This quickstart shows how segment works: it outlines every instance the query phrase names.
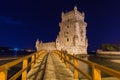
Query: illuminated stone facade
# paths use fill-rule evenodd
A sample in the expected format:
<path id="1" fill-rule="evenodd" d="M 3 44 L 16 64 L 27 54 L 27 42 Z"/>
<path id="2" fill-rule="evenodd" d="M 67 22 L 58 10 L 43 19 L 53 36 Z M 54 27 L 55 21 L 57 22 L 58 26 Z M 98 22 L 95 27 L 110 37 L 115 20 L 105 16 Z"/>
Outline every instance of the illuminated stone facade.
<path id="1" fill-rule="evenodd" d="M 62 50 L 66 50 L 69 52 L 67 53 L 74 54 L 87 54 L 88 41 L 86 35 L 86 29 L 87 23 L 84 21 L 85 15 L 83 11 L 82 13 L 77 10 L 77 7 L 74 7 L 74 10 L 71 11 L 66 13 L 62 12 L 62 20 L 59 24 L 60 27 L 60 31 L 56 39 L 56 42 L 45 43 L 39 42 L 39 40 L 36 41 L 36 47 L 38 52 L 40 49 L 55 50 L 53 49 Z"/>
<path id="2" fill-rule="evenodd" d="M 56 47 L 55 42 L 51 42 L 45 43 L 41 42 L 43 41 L 39 42 L 38 38 L 36 42 L 36 47 L 37 51 L 43 50 L 44 49 L 49 51 L 54 50 L 56 50 L 56 48 L 55 45 Z"/>

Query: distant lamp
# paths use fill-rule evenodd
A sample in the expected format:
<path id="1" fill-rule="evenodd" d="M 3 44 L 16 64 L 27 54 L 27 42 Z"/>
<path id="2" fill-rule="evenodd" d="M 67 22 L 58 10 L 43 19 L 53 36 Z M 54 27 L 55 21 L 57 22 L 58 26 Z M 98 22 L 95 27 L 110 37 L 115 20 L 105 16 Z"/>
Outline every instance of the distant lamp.
<path id="1" fill-rule="evenodd" d="M 14 48 L 14 51 L 18 51 L 18 48 Z"/>
<path id="2" fill-rule="evenodd" d="M 14 56 L 18 56 L 17 55 L 18 48 L 14 48 Z"/>

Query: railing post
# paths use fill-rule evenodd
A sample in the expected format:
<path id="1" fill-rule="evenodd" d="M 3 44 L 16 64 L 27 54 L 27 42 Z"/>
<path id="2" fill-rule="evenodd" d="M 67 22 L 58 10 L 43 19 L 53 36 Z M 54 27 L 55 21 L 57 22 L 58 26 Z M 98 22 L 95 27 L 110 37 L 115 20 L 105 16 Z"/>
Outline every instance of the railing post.
<path id="1" fill-rule="evenodd" d="M 27 59 L 23 60 L 23 65 L 22 68 L 24 71 L 22 72 L 22 80 L 27 80 L 27 66 L 28 66 L 28 60 Z M 24 69 L 25 69 L 25 70 Z"/>
<path id="2" fill-rule="evenodd" d="M 7 80 L 7 72 L 9 71 L 5 70 L 2 70 L 4 71 L 0 71 L 0 80 Z"/>
<path id="3" fill-rule="evenodd" d="M 61 60 L 61 52 L 58 52 L 59 57 Z"/>
<path id="4" fill-rule="evenodd" d="M 93 80 L 101 80 L 101 71 L 94 66 L 96 65 L 92 65 L 92 76 Z"/>
<path id="5" fill-rule="evenodd" d="M 64 53 L 62 53 L 62 61 L 64 64 Z"/>
<path id="6" fill-rule="evenodd" d="M 67 61 L 69 61 L 69 56 L 66 54 L 66 68 L 69 68 L 69 63 Z"/>
<path id="7" fill-rule="evenodd" d="M 62 55 L 63 51 L 62 50 L 60 56 L 61 58 L 62 61 Z"/>
<path id="8" fill-rule="evenodd" d="M 35 68 L 34 67 L 35 57 L 35 55 L 32 55 L 31 60 L 32 64 L 31 65 L 31 69 Z"/>
<path id="9" fill-rule="evenodd" d="M 56 56 L 58 56 L 59 59 L 60 57 L 60 56 L 59 52 L 55 52 Z"/>
<path id="10" fill-rule="evenodd" d="M 56 56 L 59 56 L 57 57 L 61 59 L 60 53 L 61 54 L 60 52 L 56 51 L 57 52 L 52 52 L 56 54 Z"/>
<path id="11" fill-rule="evenodd" d="M 36 64 L 38 61 L 38 51 L 36 54 Z"/>
<path id="12" fill-rule="evenodd" d="M 38 59 L 40 55 L 46 53 L 44 52 L 38 52 Z"/>
<path id="13" fill-rule="evenodd" d="M 78 79 L 78 72 L 74 67 L 74 79 Z M 77 67 L 78 67 L 78 59 L 77 61 L 74 57 L 73 62 L 74 66 Z"/>

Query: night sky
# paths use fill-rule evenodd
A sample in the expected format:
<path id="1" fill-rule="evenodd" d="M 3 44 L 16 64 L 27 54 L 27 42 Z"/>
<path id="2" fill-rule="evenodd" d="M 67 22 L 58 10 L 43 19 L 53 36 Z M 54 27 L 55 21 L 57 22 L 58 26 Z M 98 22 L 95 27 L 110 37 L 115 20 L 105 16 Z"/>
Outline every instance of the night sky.
<path id="1" fill-rule="evenodd" d="M 0 46 L 4 46 L 22 48 L 29 48 L 34 49 L 35 47 L 35 42 L 37 38 L 38 38 L 44 42 L 55 41 L 57 35 L 59 31 L 59 23 L 61 20 L 61 13 L 62 11 L 67 12 L 73 10 L 73 9 L 75 5 L 79 8 L 77 9 L 82 12 L 83 10 L 85 13 L 85 20 L 88 24 L 87 29 L 87 36 L 89 41 L 89 45 L 88 49 L 89 51 L 96 50 L 101 44 L 106 43 L 116 43 L 120 42 L 120 0 L 0 0 Z"/>

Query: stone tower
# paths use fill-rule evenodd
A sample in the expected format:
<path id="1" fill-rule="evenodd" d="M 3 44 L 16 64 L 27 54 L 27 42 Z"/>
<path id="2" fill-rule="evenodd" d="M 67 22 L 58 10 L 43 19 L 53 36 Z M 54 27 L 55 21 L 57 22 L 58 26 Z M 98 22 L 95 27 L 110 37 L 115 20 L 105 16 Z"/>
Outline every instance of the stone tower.
<path id="1" fill-rule="evenodd" d="M 62 50 L 67 50 L 69 53 L 74 54 L 87 54 L 88 41 L 86 35 L 86 29 L 87 23 L 84 21 L 85 15 L 83 11 L 82 13 L 78 11 L 76 6 L 75 5 L 74 10 L 71 11 L 66 13 L 62 12 L 62 21 L 59 23 L 60 29 L 59 35 L 57 36 L 56 43 L 56 48 L 59 50 L 64 49 Z"/>
<path id="2" fill-rule="evenodd" d="M 60 31 L 57 37 L 55 42 L 53 42 L 43 43 L 41 40 L 41 43 L 38 39 L 36 42 L 36 47 L 37 51 L 44 49 L 51 51 L 52 50 L 65 50 L 69 52 L 67 53 L 74 54 L 87 54 L 88 41 L 86 35 L 86 29 L 87 23 L 84 21 L 85 15 L 83 11 L 82 13 L 78 11 L 76 6 L 75 5 L 74 10 L 71 11 L 66 13 L 62 12 L 62 20 L 59 24 L 60 28 Z"/>

